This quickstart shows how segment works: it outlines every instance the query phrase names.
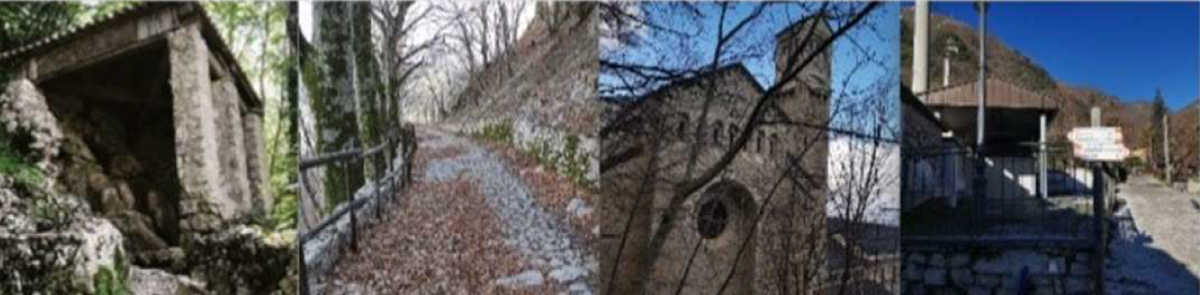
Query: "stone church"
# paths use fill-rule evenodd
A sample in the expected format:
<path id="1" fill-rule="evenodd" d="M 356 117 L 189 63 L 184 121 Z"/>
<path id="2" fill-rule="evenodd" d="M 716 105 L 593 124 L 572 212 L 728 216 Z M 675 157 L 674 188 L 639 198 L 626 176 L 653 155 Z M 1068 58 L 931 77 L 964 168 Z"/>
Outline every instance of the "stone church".
<path id="1" fill-rule="evenodd" d="M 829 116 L 831 54 L 828 48 L 793 80 L 785 82 L 763 117 L 764 122 L 777 122 L 787 117 L 799 124 L 764 124 L 758 127 L 741 152 L 718 176 L 685 200 L 676 213 L 674 229 L 666 236 L 662 253 L 652 264 L 649 275 L 640 274 L 639 265 L 649 262 L 645 250 L 669 207 L 669 201 L 680 183 L 701 173 L 688 174 L 689 165 L 702 169 L 713 165 L 731 145 L 764 90 L 743 64 L 734 64 L 664 86 L 634 102 L 617 107 L 627 114 L 622 130 L 602 131 L 603 154 L 601 194 L 607 199 L 602 207 L 601 262 L 602 282 L 611 294 L 632 294 L 641 285 L 648 294 L 673 293 L 682 282 L 684 294 L 714 293 L 733 272 L 725 294 L 777 293 L 818 289 L 812 278 L 824 267 L 825 255 L 820 246 L 824 237 L 827 142 L 824 129 L 798 126 L 824 126 Z M 805 18 L 775 34 L 776 79 L 782 79 L 788 55 L 799 49 L 802 38 L 813 28 L 812 41 L 830 37 L 830 26 L 821 18 Z M 714 96 L 701 131 L 696 126 L 708 96 Z M 694 165 L 689 157 L 694 146 L 700 151 Z M 760 214 L 763 222 L 754 226 Z"/>

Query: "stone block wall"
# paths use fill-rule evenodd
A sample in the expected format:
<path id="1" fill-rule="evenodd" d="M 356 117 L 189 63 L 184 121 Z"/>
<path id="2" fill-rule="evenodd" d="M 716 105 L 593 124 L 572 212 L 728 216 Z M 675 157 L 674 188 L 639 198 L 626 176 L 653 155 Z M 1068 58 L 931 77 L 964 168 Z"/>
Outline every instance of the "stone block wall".
<path id="1" fill-rule="evenodd" d="M 968 246 L 913 246 L 905 245 L 902 256 L 901 283 L 904 294 L 1016 294 L 1021 289 L 1021 269 L 1027 269 L 1031 294 L 1090 294 L 1093 287 L 1091 261 L 1093 254 L 1092 249 L 1067 247 L 1006 247 L 982 245 Z"/>

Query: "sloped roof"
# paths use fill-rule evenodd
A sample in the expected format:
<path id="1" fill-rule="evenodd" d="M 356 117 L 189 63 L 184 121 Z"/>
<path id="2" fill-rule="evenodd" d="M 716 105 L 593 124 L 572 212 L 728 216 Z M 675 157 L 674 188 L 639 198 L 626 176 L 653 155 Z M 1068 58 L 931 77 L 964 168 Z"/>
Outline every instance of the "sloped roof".
<path id="1" fill-rule="evenodd" d="M 88 23 L 74 26 L 52 34 L 48 36 L 0 53 L 0 61 L 23 59 L 31 58 L 49 52 L 51 48 L 64 45 L 83 36 L 96 33 L 134 19 L 167 9 L 177 8 L 181 11 L 193 11 L 200 17 L 201 33 L 211 51 L 215 52 L 218 58 L 226 60 L 244 101 L 248 103 L 252 110 L 261 111 L 262 102 L 247 78 L 236 58 L 218 32 L 210 17 L 200 4 L 193 2 L 135 2 L 129 6 L 112 12 L 107 15 L 100 16 Z"/>
<path id="2" fill-rule="evenodd" d="M 1057 110 L 1059 107 L 1055 98 L 1040 94 L 1034 92 L 993 77 L 987 79 L 987 96 L 986 107 L 1003 108 L 1049 110 Z M 973 107 L 978 105 L 978 80 L 932 89 L 924 93 L 925 97 L 924 103 L 931 107 Z"/>

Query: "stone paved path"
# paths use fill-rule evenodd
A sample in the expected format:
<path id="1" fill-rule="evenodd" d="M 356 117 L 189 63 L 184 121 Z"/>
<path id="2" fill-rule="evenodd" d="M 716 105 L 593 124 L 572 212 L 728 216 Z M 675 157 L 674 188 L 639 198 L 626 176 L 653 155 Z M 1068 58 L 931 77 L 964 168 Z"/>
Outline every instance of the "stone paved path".
<path id="1" fill-rule="evenodd" d="M 1132 222 L 1123 222 L 1122 231 L 1117 233 L 1118 239 L 1110 248 L 1112 253 L 1108 268 L 1111 272 L 1105 275 L 1112 286 L 1110 294 L 1200 294 L 1200 244 L 1200 207 L 1200 203 L 1200 197 L 1168 188 L 1154 179 L 1143 176 L 1135 176 L 1120 186 L 1118 196 L 1128 201 L 1128 212 L 1118 212 L 1117 216 L 1132 216 Z M 1128 226 L 1123 223 L 1132 223 L 1136 226 Z"/>
<path id="2" fill-rule="evenodd" d="M 392 216 L 366 232 L 363 249 L 339 262 L 338 289 L 353 293 L 388 293 L 392 292 L 434 294 L 514 293 L 521 294 L 592 294 L 591 275 L 598 267 L 595 257 L 559 213 L 551 213 L 531 195 L 532 189 L 516 174 L 520 167 L 513 167 L 499 155 L 471 139 L 434 129 L 418 127 L 419 146 L 414 174 L 416 183 L 407 203 L 391 209 Z"/>
<path id="3" fill-rule="evenodd" d="M 553 280 L 570 286 L 573 293 L 592 293 L 585 281 L 592 269 L 587 264 L 595 264 L 594 259 L 585 256 L 586 252 L 582 246 L 574 243 L 568 227 L 542 209 L 534 200 L 526 186 L 503 161 L 482 147 L 468 140 L 431 129 L 432 140 L 427 142 L 428 146 L 449 145 L 465 149 L 464 153 L 459 156 L 431 161 L 426 168 L 422 182 L 444 182 L 461 173 L 473 180 L 482 192 L 489 207 L 494 210 L 502 223 L 501 227 L 506 244 L 517 249 L 548 277 L 544 280 Z M 512 277 L 499 279 L 499 283 L 519 282 L 523 278 L 534 277 L 534 270 L 528 270 Z"/>

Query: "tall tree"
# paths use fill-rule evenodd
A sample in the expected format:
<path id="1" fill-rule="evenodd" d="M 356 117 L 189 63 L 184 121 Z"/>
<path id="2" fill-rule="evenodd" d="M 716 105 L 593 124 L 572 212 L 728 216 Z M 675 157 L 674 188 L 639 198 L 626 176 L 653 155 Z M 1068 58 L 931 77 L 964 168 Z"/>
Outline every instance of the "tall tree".
<path id="1" fill-rule="evenodd" d="M 1151 158 L 1149 162 L 1153 171 L 1165 171 L 1166 164 L 1163 160 L 1164 155 L 1162 141 L 1165 132 L 1163 122 L 1163 118 L 1168 115 L 1161 89 L 1157 89 L 1152 102 L 1152 115 L 1151 133 L 1153 137 L 1150 141 L 1151 153 Z"/>

